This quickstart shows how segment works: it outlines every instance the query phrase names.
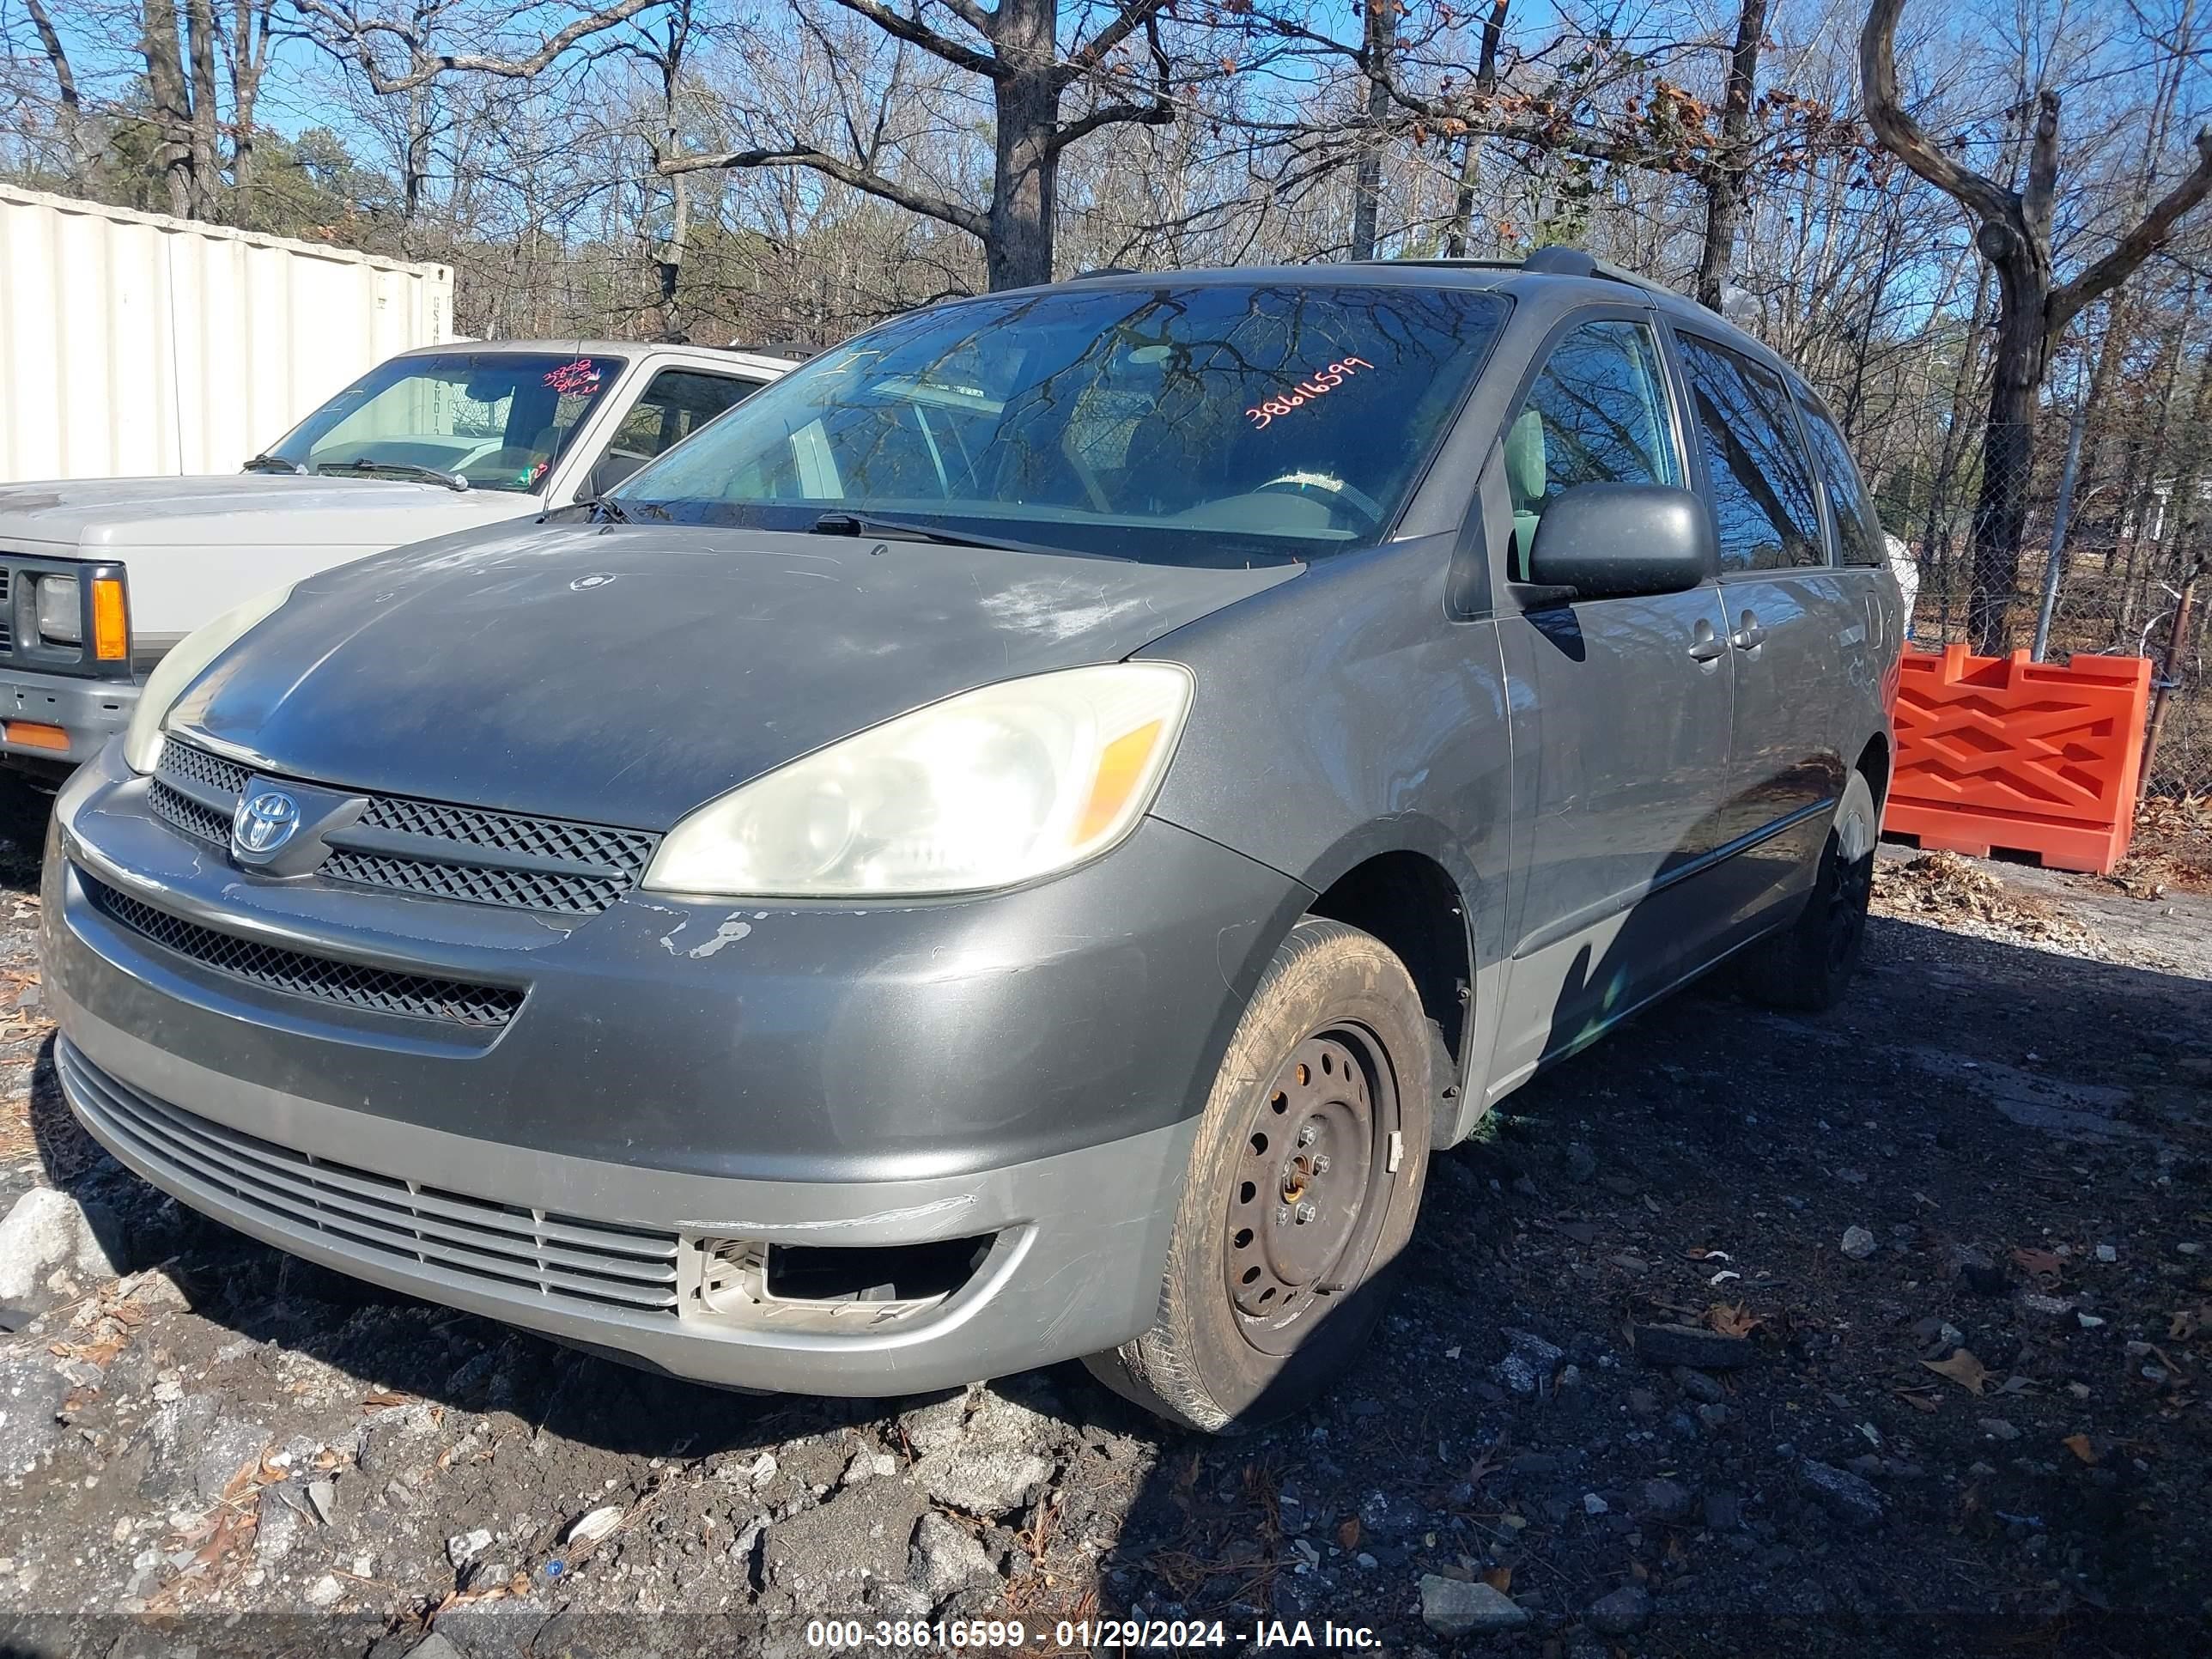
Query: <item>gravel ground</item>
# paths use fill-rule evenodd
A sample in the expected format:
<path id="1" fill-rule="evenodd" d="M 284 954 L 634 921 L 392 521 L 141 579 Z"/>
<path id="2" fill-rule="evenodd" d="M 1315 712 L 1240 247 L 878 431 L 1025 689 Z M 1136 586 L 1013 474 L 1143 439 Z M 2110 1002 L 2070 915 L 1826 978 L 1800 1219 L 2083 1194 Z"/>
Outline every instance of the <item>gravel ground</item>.
<path id="1" fill-rule="evenodd" d="M 1973 864 L 1916 871 L 1887 851 L 1863 974 L 1845 1006 L 1820 1019 L 1779 1018 L 1712 988 L 1690 992 L 1513 1097 L 1479 1142 L 1438 1160 L 1399 1299 L 1369 1358 L 1325 1406 L 1269 1432 L 1218 1442 L 1163 1431 L 1065 1366 L 935 1399 L 854 1402 L 742 1397 L 671 1382 L 308 1267 L 200 1221 L 114 1168 L 58 1103 L 34 960 L 35 893 L 18 859 L 0 908 L 0 1209 L 45 1185 L 81 1199 L 129 1272 L 70 1266 L 35 1291 L 40 1316 L 0 1342 L 0 1653 L 408 1654 L 803 1653 L 810 1617 L 1021 1619 L 1032 1651 L 1051 1650 L 1056 1620 L 1133 1614 L 1217 1620 L 1233 1653 L 1278 1620 L 1367 1627 L 1392 1652 L 1621 1653 L 2212 1652 L 2212 1420 L 2201 1394 L 2212 1352 L 2212 900 Z"/>

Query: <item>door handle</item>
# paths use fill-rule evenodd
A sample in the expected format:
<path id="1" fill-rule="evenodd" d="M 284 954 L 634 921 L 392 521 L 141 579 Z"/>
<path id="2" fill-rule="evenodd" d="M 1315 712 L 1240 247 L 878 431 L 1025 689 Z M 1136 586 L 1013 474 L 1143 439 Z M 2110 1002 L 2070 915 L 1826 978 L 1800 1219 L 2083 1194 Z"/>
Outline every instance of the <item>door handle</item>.
<path id="1" fill-rule="evenodd" d="M 1699 636 L 1688 648 L 1687 654 L 1693 659 L 1701 663 L 1708 663 L 1717 659 L 1724 654 L 1727 647 L 1717 635 L 1705 634 Z"/>
<path id="2" fill-rule="evenodd" d="M 1740 629 L 1730 636 L 1730 642 L 1735 648 L 1748 652 L 1756 651 L 1766 638 L 1766 631 L 1759 623 L 1754 612 L 1747 610 L 1741 614 Z"/>

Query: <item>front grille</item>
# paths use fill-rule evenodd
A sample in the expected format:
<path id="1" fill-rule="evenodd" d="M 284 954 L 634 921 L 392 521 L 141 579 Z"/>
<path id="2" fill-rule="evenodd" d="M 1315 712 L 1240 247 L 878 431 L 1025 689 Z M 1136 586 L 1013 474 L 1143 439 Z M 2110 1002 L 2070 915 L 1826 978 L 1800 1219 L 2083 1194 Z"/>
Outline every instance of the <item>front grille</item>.
<path id="1" fill-rule="evenodd" d="M 149 1169 L 157 1182 L 211 1189 L 273 1230 L 398 1261 L 418 1263 L 486 1283 L 488 1288 L 675 1316 L 679 1241 L 676 1234 L 504 1204 L 314 1157 L 201 1118 L 108 1077 L 64 1037 L 56 1043 L 56 1068 L 71 1103 L 92 1127 Z"/>
<path id="2" fill-rule="evenodd" d="M 11 604 L 13 572 L 9 567 L 0 566 L 0 652 L 12 652 L 12 622 L 13 611 Z"/>
<path id="3" fill-rule="evenodd" d="M 637 884 L 657 844 L 657 837 L 640 831 L 392 796 L 371 795 L 357 824 L 333 832 L 319 873 L 329 879 L 459 901 L 578 915 L 598 915 Z M 213 846 L 228 846 L 232 816 L 252 775 L 249 769 L 173 738 L 165 740 L 148 802 L 154 813 L 184 834 Z M 405 836 L 414 845 L 398 849 L 389 843 L 392 836 Z"/>
<path id="4" fill-rule="evenodd" d="M 211 971 L 283 994 L 375 1012 L 443 1021 L 473 1030 L 495 1030 L 508 1024 L 525 994 L 519 989 L 385 969 L 273 945 L 201 926 L 117 890 L 81 869 L 77 877 L 92 907 L 117 925 Z"/>

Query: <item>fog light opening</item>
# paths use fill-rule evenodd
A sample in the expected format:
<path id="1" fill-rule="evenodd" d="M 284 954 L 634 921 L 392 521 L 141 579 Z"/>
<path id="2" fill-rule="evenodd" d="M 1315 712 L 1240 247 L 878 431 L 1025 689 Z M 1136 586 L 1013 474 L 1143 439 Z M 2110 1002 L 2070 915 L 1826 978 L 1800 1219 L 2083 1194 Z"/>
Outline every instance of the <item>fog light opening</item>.
<path id="1" fill-rule="evenodd" d="M 854 1248 L 775 1244 L 756 1240 L 697 1239 L 697 1280 L 693 1305 L 703 1316 L 747 1324 L 837 1328 L 871 1327 L 914 1317 L 949 1300 L 974 1279 L 997 1241 L 994 1234 L 908 1244 Z"/>

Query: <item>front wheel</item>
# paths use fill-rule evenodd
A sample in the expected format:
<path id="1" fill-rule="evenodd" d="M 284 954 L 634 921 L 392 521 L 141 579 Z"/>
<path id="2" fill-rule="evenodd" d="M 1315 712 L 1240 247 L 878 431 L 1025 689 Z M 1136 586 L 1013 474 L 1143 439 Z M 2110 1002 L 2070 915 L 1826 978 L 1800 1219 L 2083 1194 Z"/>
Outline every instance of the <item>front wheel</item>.
<path id="1" fill-rule="evenodd" d="M 1427 1167 L 1433 1078 L 1432 1034 L 1406 967 L 1378 939 L 1341 923 L 1310 917 L 1299 921 L 1269 963 L 1228 1048 L 1204 1112 L 1176 1220 L 1154 1325 L 1131 1342 L 1085 1363 L 1110 1388 L 1174 1423 L 1211 1432 L 1240 1431 L 1295 1411 L 1340 1372 L 1364 1344 L 1386 1298 L 1390 1268 L 1411 1235 Z"/>
<path id="2" fill-rule="evenodd" d="M 1865 775 L 1853 771 L 1845 787 L 1823 848 L 1814 890 L 1796 922 L 1749 952 L 1743 983 L 1753 998 L 1769 1006 L 1802 1012 L 1821 1012 L 1838 1001 L 1854 971 L 1863 944 L 1872 885 L 1880 815 Z"/>

